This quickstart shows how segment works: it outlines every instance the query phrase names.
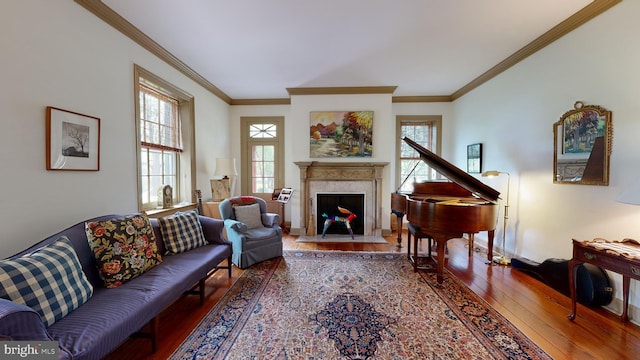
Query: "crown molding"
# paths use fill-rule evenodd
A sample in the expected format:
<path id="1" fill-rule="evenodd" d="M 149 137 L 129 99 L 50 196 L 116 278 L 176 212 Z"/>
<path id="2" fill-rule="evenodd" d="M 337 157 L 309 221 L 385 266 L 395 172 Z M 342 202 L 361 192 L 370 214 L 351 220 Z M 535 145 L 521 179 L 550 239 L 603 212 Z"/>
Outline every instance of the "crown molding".
<path id="1" fill-rule="evenodd" d="M 435 95 L 431 96 L 396 96 L 392 97 L 392 103 L 416 103 L 439 102 L 451 102 L 452 100 L 451 95 Z"/>
<path id="2" fill-rule="evenodd" d="M 286 88 L 289 95 L 325 95 L 348 94 L 391 94 L 396 90 L 397 86 L 363 86 L 361 87 L 308 87 Z"/>
<path id="3" fill-rule="evenodd" d="M 290 105 L 291 102 L 290 98 L 277 98 L 273 99 L 232 99 L 230 105 Z"/>
<path id="4" fill-rule="evenodd" d="M 396 103 L 419 102 L 449 102 L 454 101 L 538 51 L 619 3 L 623 0 L 594 0 L 594 1 L 488 70 L 450 95 L 422 96 L 402 96 L 392 97 L 392 102 Z M 188 66 L 118 14 L 99 0 L 73 0 L 77 3 L 137 43 L 141 46 L 185 75 L 230 105 L 285 105 L 290 104 L 290 99 L 233 99 Z M 332 95 L 355 94 L 380 94 L 387 93 L 392 94 L 398 86 L 366 86 L 364 87 L 309 87 L 287 88 L 289 95 Z"/>
<path id="5" fill-rule="evenodd" d="M 594 0 L 594 1 L 557 25 L 505 59 L 458 90 L 451 94 L 452 101 L 457 99 L 501 73 L 570 32 L 614 6 L 623 0 Z"/>
<path id="6" fill-rule="evenodd" d="M 230 105 L 232 99 L 226 94 L 168 51 L 106 5 L 100 0 L 73 0 L 77 3 L 135 42 L 188 77 Z"/>

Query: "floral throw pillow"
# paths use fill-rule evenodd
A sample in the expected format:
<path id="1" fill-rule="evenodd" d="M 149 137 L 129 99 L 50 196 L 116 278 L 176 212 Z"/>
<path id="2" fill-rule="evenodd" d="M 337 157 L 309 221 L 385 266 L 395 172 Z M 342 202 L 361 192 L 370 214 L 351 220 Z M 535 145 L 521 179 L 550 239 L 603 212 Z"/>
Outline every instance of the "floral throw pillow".
<path id="1" fill-rule="evenodd" d="M 149 270 L 163 261 L 158 251 L 156 241 L 152 227 L 146 214 L 134 214 L 105 221 L 86 222 L 85 228 L 90 246 L 95 257 L 100 276 L 106 288 L 115 288 Z"/>

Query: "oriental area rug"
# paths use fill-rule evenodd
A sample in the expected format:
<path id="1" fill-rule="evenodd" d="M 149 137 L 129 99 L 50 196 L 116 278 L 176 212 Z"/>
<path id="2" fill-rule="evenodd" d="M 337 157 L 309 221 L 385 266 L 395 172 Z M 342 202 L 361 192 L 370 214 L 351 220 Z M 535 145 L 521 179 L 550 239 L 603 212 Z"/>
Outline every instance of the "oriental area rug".
<path id="1" fill-rule="evenodd" d="M 322 235 L 308 236 L 299 236 L 296 240 L 296 242 L 326 243 L 388 243 L 382 236 L 368 235 L 355 235 L 353 240 L 350 235 L 334 234 L 328 234 L 322 239 Z"/>
<path id="2" fill-rule="evenodd" d="M 171 359 L 551 359 L 548 355 L 496 311 L 447 271 L 442 286 L 436 286 L 435 274 L 414 271 L 404 254 L 396 253 L 330 251 L 300 251 L 288 250 L 283 257 L 263 262 L 248 268 L 172 355 Z"/>

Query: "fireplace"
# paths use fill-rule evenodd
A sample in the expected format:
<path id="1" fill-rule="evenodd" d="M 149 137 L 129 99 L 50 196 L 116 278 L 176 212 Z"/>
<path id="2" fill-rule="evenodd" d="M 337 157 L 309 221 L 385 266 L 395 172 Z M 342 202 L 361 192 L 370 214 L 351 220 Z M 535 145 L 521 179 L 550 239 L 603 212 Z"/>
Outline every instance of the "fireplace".
<path id="1" fill-rule="evenodd" d="M 362 227 L 361 235 L 368 236 L 376 235 L 380 237 L 382 233 L 381 216 L 381 208 L 382 174 L 383 168 L 389 163 L 369 162 L 294 162 L 300 168 L 300 213 L 301 217 L 299 234 L 311 236 L 322 233 L 322 227 L 324 220 L 321 213 L 317 213 L 317 194 L 357 194 L 362 195 L 363 206 L 362 215 L 357 214 L 359 223 Z M 331 230 L 340 230 L 345 226 L 339 225 L 334 225 Z M 329 215 L 338 215 L 336 207 Z"/>
<path id="2" fill-rule="evenodd" d="M 365 211 L 365 193 L 316 193 L 315 210 L 315 214 L 320 215 L 316 217 L 316 234 L 322 234 L 324 225 L 326 218 L 322 215 L 326 214 L 329 218 L 340 217 L 345 218 L 350 215 L 340 210 L 340 208 L 348 210 L 357 216 L 349 222 L 354 235 L 364 235 L 364 229 L 366 216 Z M 326 234 L 349 234 L 346 226 L 338 220 L 327 229 Z"/>

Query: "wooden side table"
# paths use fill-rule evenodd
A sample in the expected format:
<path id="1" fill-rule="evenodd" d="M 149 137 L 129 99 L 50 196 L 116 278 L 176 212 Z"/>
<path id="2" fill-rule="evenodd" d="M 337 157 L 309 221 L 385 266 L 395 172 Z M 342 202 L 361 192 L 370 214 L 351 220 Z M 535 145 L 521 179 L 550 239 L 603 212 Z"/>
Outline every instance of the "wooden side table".
<path id="1" fill-rule="evenodd" d="M 203 215 L 209 217 L 219 219 L 221 219 L 221 217 L 219 209 L 219 204 L 222 202 L 211 201 L 209 202 L 203 202 L 202 206 L 203 208 Z"/>
<path id="2" fill-rule="evenodd" d="M 572 306 L 572 312 L 568 316 L 569 320 L 574 320 L 576 316 L 576 296 L 577 274 L 577 266 L 585 262 L 592 264 L 617 273 L 621 274 L 623 278 L 623 311 L 621 317 L 621 321 L 628 321 L 628 310 L 630 279 L 640 280 L 640 243 L 632 239 L 625 239 L 621 241 L 611 241 L 599 238 L 592 241 L 580 241 L 573 239 L 573 257 L 569 263 L 569 282 Z"/>

